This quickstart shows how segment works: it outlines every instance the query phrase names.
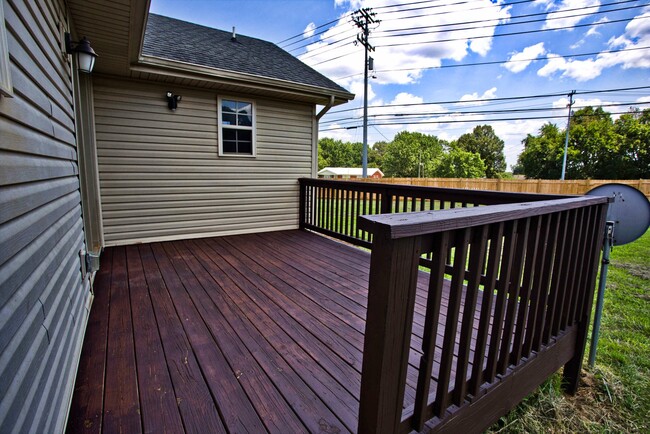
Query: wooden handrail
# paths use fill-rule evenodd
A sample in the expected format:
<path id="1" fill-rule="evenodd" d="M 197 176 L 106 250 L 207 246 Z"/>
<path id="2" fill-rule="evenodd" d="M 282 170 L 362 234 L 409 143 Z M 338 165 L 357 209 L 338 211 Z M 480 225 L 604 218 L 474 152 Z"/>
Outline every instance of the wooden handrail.
<path id="1" fill-rule="evenodd" d="M 372 249 L 362 371 L 359 423 L 360 433 L 388 433 L 421 430 L 427 420 L 436 417 L 438 426 L 470 427 L 477 431 L 497 413 L 488 411 L 486 417 L 461 425 L 456 416 L 449 418 L 449 410 L 477 409 L 476 401 L 485 402 L 494 388 L 496 401 L 510 395 L 522 398 L 554 371 L 564 365 L 565 388 L 572 393 L 576 389 L 585 346 L 608 198 L 588 196 L 562 196 L 463 190 L 344 181 L 300 179 L 300 227 Z M 403 410 L 419 264 L 430 268 L 424 325 L 414 404 Z M 508 381 L 512 372 L 528 369 L 525 381 Z M 504 393 L 503 384 L 513 389 Z"/>
<path id="2" fill-rule="evenodd" d="M 554 362 L 566 363 L 564 374 L 567 391 L 575 390 L 586 340 L 594 285 L 608 199 L 599 197 L 575 197 L 535 202 L 399 214 L 360 216 L 360 227 L 373 234 L 366 329 L 362 373 L 359 433 L 388 433 L 421 430 L 427 420 L 436 416 L 442 425 L 451 406 L 461 408 L 478 397 L 512 370 L 526 363 L 533 354 L 546 351 L 557 342 L 572 342 L 560 346 Z M 431 252 L 431 270 L 415 403 L 403 414 L 402 410 L 417 279 L 419 256 Z M 535 386 L 545 379 L 546 369 L 522 382 L 521 388 Z M 443 336 L 438 358 L 434 357 L 437 335 Z M 435 364 L 437 368 L 435 392 L 430 387 Z M 471 347 L 475 326 L 479 329 L 476 343 Z M 447 303 L 441 303 L 443 291 L 449 293 Z"/>

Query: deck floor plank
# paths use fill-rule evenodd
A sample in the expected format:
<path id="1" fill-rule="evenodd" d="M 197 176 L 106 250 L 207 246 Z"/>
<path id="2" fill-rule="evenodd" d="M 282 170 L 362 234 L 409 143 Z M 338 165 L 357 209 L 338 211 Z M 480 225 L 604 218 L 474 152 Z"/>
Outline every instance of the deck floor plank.
<path id="1" fill-rule="evenodd" d="M 184 266 L 172 243 L 153 243 L 152 248 L 162 274 L 180 318 L 183 320 L 183 327 L 224 422 L 229 432 L 261 432 L 264 428 L 263 424 L 219 347 L 214 341 L 210 332 L 185 290 L 184 284 L 190 277 L 191 272 Z"/>
<path id="2" fill-rule="evenodd" d="M 78 370 L 74 393 L 75 398 L 72 402 L 70 415 L 77 415 L 81 417 L 70 418 L 67 428 L 67 433 L 84 433 L 93 434 L 102 432 L 104 387 L 106 361 L 108 326 L 113 249 L 105 252 L 102 258 L 103 266 L 96 276 L 94 297 L 92 313 L 89 318 L 82 351 L 86 356 L 81 359 Z"/>
<path id="3" fill-rule="evenodd" d="M 104 389 L 105 398 L 104 403 L 104 415 L 103 432 L 127 432 L 135 434 L 142 432 L 142 424 L 138 389 L 131 307 L 127 273 L 125 249 L 119 246 L 113 252 L 109 323 L 108 328 L 107 358 L 106 369 L 106 384 L 112 385 Z"/>
<path id="4" fill-rule="evenodd" d="M 370 253 L 302 230 L 145 244 L 134 247 L 108 248 L 102 257 L 102 269 L 94 283 L 98 294 L 89 322 L 93 328 L 87 335 L 68 427 L 70 433 L 87 422 L 95 432 L 139 431 L 198 432 L 354 432 L 357 425 Z M 413 405 L 420 355 L 426 300 L 427 276 L 422 272 L 418 287 L 404 406 Z M 436 357 L 439 361 L 444 331 L 442 326 L 437 335 Z M 444 324 L 449 296 L 447 284 L 440 319 Z M 432 388 L 436 388 L 439 365 L 433 364 Z M 104 378 L 101 360 L 108 361 Z M 99 362 L 89 370 L 91 361 Z"/>
<path id="5" fill-rule="evenodd" d="M 128 281 L 133 318 L 133 328 L 138 380 L 138 387 L 140 398 L 143 427 L 145 432 L 181 432 L 183 428 L 182 422 L 162 346 L 155 316 L 153 311 L 139 252 L 137 246 L 128 246 L 126 250 Z"/>

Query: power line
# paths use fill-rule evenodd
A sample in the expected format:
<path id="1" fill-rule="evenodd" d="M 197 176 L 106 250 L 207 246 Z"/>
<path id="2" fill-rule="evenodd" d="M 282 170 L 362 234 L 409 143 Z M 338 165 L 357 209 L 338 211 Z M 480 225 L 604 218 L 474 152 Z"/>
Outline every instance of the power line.
<path id="1" fill-rule="evenodd" d="M 444 101 L 417 103 L 395 104 L 368 106 L 368 108 L 406 107 L 434 105 L 477 103 L 499 101 L 510 101 L 532 99 L 551 98 L 561 96 L 566 96 L 566 92 L 562 92 L 558 93 L 555 93 L 506 97 L 469 99 L 462 101 L 455 100 L 449 101 Z M 636 87 L 616 88 L 611 89 L 591 90 L 577 91 L 575 95 L 585 95 L 605 93 L 610 93 L 628 91 L 650 89 L 650 86 L 640 86 Z M 331 111 L 327 114 L 335 114 L 357 110 L 357 108 L 352 108 L 333 111 Z"/>
<path id="2" fill-rule="evenodd" d="M 438 117 L 443 116 L 452 116 L 456 117 L 482 115 L 492 115 L 522 113 L 556 112 L 567 109 L 564 107 L 547 107 L 545 108 L 522 108 L 489 110 L 455 111 L 422 112 L 420 113 L 381 113 L 367 116 L 370 118 L 374 118 L 380 121 L 384 120 L 388 121 L 394 118 L 408 119 L 408 123 L 420 120 L 427 120 L 434 116 Z M 597 107 L 629 107 L 645 105 L 650 105 L 650 102 L 629 102 L 625 103 L 619 103 L 601 104 Z M 357 122 L 361 117 L 353 117 L 334 119 L 324 121 L 320 124 L 330 124 L 337 123 L 341 124 Z M 589 105 L 576 107 L 576 109 L 582 109 L 590 106 Z"/>
<path id="3" fill-rule="evenodd" d="M 626 10 L 643 8 L 643 5 L 630 6 L 577 14 L 547 17 L 547 12 L 514 16 L 509 17 L 511 20 L 515 19 L 539 16 L 546 16 L 545 18 L 532 20 L 528 20 L 517 22 L 510 22 L 499 24 L 500 19 L 478 20 L 469 21 L 454 23 L 449 23 L 436 25 L 415 27 L 404 29 L 391 29 L 378 32 L 377 38 L 402 37 L 438 33 L 463 31 L 494 27 L 498 25 L 502 27 L 558 20 L 562 19 L 584 17 L 590 17 L 595 15 Z M 455 26 L 469 24 L 479 24 L 477 23 L 485 24 L 480 26 L 466 27 L 441 30 L 434 30 L 409 33 L 384 35 L 390 33 L 401 31 L 406 31 Z M 626 0 L 626 1 L 579 8 L 567 9 L 561 12 L 581 10 L 597 7 L 612 6 L 638 1 L 636 0 Z M 486 26 L 485 22 L 497 22 Z M 600 25 L 595 23 L 591 25 Z"/>
<path id="4" fill-rule="evenodd" d="M 585 27 L 593 26 L 594 22 L 587 24 L 578 24 L 571 26 L 560 27 L 547 29 L 532 30 L 498 34 L 456 38 L 452 38 L 437 40 L 417 42 L 417 43 L 412 42 L 394 43 L 392 44 L 376 45 L 377 48 L 382 47 L 394 47 L 410 45 L 417 45 L 432 44 L 465 40 L 471 40 L 509 36 L 514 36 L 526 34 L 541 33 Z M 316 63 L 311 65 L 312 67 L 355 54 L 354 52 L 350 52 L 328 59 Z M 630 21 L 631 17 L 625 19 L 613 20 L 597 24 L 599 25 L 604 25 Z M 650 16 L 637 16 L 633 19 L 643 19 L 650 18 Z M 303 59 L 309 58 L 314 56 L 309 56 Z"/>
<path id="5" fill-rule="evenodd" d="M 369 127 L 386 126 L 416 125 L 437 124 L 468 123 L 475 123 L 479 122 L 486 123 L 512 121 L 519 121 L 551 119 L 565 119 L 565 116 L 561 115 L 555 116 L 542 116 L 520 117 L 512 117 L 487 119 L 483 118 L 475 119 L 457 119 L 435 120 L 408 122 L 380 122 L 368 124 Z M 332 127 L 319 130 L 319 132 L 323 132 L 339 130 L 347 130 L 360 128 L 362 126 L 359 125 L 353 126 Z M 627 110 L 623 112 L 609 112 L 610 115 L 621 115 L 629 113 Z M 599 116 L 598 114 L 584 114 L 585 117 L 594 117 Z"/>
<path id="6" fill-rule="evenodd" d="M 565 107 L 541 107 L 537 108 L 521 108 L 489 110 L 453 111 L 419 112 L 421 113 L 380 113 L 367 116 L 370 118 L 375 118 L 379 120 L 390 120 L 390 118 L 407 118 L 410 120 L 427 119 L 433 116 L 453 116 L 486 115 L 491 115 L 511 113 L 524 113 L 547 112 L 552 112 L 565 110 Z M 644 105 L 650 105 L 650 102 L 629 102 L 625 103 L 619 103 L 601 104 L 597 107 L 630 107 Z M 326 120 L 320 123 L 325 124 L 349 122 L 355 122 L 362 118 L 358 116 L 354 117 L 350 117 Z M 589 105 L 575 107 L 578 109 L 589 107 Z"/>
<path id="7" fill-rule="evenodd" d="M 572 29 L 593 26 L 593 23 L 588 23 L 584 24 L 579 24 L 568 26 L 554 28 L 533 30 L 505 33 L 458 38 L 453 38 L 438 40 L 417 42 L 418 45 L 446 42 L 450 42 L 471 39 L 471 40 L 489 38 L 519 35 L 537 33 L 545 33 L 550 31 L 554 31 Z M 398 43 L 379 45 L 376 47 L 393 47 L 409 45 L 413 45 L 416 43 L 410 42 L 405 42 L 403 43 Z M 598 23 L 598 25 L 604 25 L 622 22 L 631 21 L 631 18 L 624 18 L 626 19 L 612 20 L 606 22 Z M 643 19 L 650 18 L 650 16 L 639 16 L 634 19 Z"/>
<path id="8" fill-rule="evenodd" d="M 401 68 L 381 70 L 375 70 L 376 73 L 392 72 L 413 71 L 453 68 L 475 66 L 480 66 L 511 63 L 539 61 L 550 60 L 557 57 L 568 58 L 591 56 L 602 54 L 606 54 L 650 49 L 650 45 L 644 47 L 627 48 L 621 49 L 600 51 L 596 52 L 575 54 L 556 54 L 553 56 L 548 56 L 524 59 L 491 61 L 466 63 L 423 67 L 405 68 Z M 340 80 L 350 78 L 359 75 L 359 73 L 335 78 L 332 80 Z"/>

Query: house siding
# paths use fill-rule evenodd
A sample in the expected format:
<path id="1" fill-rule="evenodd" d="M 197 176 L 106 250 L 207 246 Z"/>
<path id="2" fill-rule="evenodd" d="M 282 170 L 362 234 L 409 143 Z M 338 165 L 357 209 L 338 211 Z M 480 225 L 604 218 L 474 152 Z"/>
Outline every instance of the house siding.
<path id="1" fill-rule="evenodd" d="M 180 88 L 167 85 L 95 77 L 93 85 L 103 223 L 106 246 L 148 241 L 233 234 L 298 228 L 299 177 L 312 175 L 313 105 L 277 101 L 241 96 L 256 101 L 256 157 L 218 157 L 217 93 L 213 91 Z M 169 90 L 183 97 L 174 113 L 168 109 L 165 94 Z M 222 96 L 238 98 L 237 94 L 227 93 Z"/>
<path id="2" fill-rule="evenodd" d="M 0 432 L 62 432 L 65 424 L 91 297 L 89 279 L 82 279 L 79 254 L 84 242 L 79 187 L 70 65 L 61 54 L 61 42 L 66 14 L 64 3 L 55 0 L 35 1 L 4 0 L 3 5 L 13 87 L 13 98 L 0 97 L 0 334 Z"/>

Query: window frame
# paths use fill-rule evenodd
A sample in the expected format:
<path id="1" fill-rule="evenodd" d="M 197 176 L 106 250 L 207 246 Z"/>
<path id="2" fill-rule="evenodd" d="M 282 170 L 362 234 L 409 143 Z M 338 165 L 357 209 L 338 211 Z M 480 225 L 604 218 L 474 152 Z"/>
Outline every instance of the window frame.
<path id="1" fill-rule="evenodd" d="M 13 86 L 11 76 L 9 53 L 5 24 L 4 9 L 4 0 L 0 0 L 0 96 L 9 97 L 13 97 Z"/>
<path id="2" fill-rule="evenodd" d="M 219 157 L 234 158 L 255 158 L 257 153 L 256 134 L 256 121 L 257 111 L 255 101 L 251 99 L 224 95 L 225 96 L 218 96 L 217 100 L 218 130 L 218 153 Z M 252 119 L 251 126 L 229 125 L 223 125 L 223 118 L 222 105 L 224 100 L 240 103 L 246 103 L 251 105 L 251 115 Z M 229 129 L 238 130 L 251 131 L 252 145 L 252 149 L 250 154 L 244 153 L 236 153 L 224 152 L 224 128 Z"/>

